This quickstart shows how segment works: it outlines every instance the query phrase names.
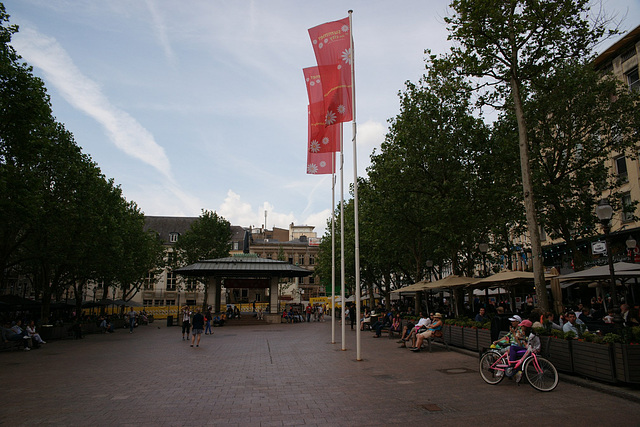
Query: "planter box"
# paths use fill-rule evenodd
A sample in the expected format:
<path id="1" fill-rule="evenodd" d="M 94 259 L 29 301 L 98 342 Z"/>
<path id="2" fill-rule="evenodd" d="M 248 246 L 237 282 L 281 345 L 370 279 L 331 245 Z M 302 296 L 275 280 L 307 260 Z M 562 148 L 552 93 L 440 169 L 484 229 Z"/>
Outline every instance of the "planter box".
<path id="1" fill-rule="evenodd" d="M 542 349 L 542 354 L 547 356 L 548 358 L 558 370 L 569 373 L 573 373 L 573 361 L 571 353 L 571 347 L 572 341 L 549 337 L 545 337 L 549 339 L 545 340 L 541 339 Z M 544 347 L 546 342 L 546 348 Z"/>
<path id="2" fill-rule="evenodd" d="M 477 329 L 473 328 L 465 327 L 463 333 L 463 338 L 464 348 L 469 350 L 478 351 L 478 336 Z"/>
<path id="3" fill-rule="evenodd" d="M 491 338 L 491 334 L 490 330 L 486 329 L 477 329 L 478 350 L 488 349 L 491 345 L 492 343 Z"/>
<path id="4" fill-rule="evenodd" d="M 640 345 L 618 344 L 614 344 L 614 360 L 617 380 L 624 382 L 636 384 L 640 384 Z"/>
<path id="5" fill-rule="evenodd" d="M 609 382 L 616 382 L 613 354 L 612 347 L 608 344 L 600 344 L 575 340 L 572 344 L 572 349 L 573 367 L 574 373 L 582 375 L 594 379 Z"/>
<path id="6" fill-rule="evenodd" d="M 442 332 L 443 330 L 443 337 L 444 341 L 448 344 L 451 344 L 451 325 L 444 324 L 443 327 Z"/>
<path id="7" fill-rule="evenodd" d="M 460 348 L 464 347 L 464 337 L 463 339 L 464 328 L 459 326 L 451 325 L 451 345 L 453 345 Z"/>

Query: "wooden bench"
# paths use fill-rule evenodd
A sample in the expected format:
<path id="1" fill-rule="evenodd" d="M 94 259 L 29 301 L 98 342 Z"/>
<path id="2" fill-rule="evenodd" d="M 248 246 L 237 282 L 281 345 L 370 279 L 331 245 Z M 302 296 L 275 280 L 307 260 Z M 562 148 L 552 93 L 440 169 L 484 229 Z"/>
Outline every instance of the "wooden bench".
<path id="1" fill-rule="evenodd" d="M 445 347 L 447 351 L 450 351 L 448 345 L 444 339 L 444 335 L 441 335 L 437 337 L 436 336 L 432 336 L 424 341 L 428 342 L 427 343 L 428 349 L 430 353 L 432 352 L 432 348 L 431 346 L 432 342 L 436 342 L 444 344 Z"/>
<path id="2" fill-rule="evenodd" d="M 9 341 L 5 342 L 0 342 L 0 351 L 8 351 L 17 350 L 23 347 L 23 343 L 20 341 Z"/>

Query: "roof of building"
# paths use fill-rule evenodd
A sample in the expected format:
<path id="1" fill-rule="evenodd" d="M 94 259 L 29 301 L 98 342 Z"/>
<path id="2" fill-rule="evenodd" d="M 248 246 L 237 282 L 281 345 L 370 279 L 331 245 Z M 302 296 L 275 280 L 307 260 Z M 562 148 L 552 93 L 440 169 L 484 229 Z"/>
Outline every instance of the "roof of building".
<path id="1" fill-rule="evenodd" d="M 271 277 L 275 276 L 280 277 L 304 277 L 314 273 L 311 271 L 282 261 L 260 258 L 252 254 L 251 254 L 201 261 L 175 270 L 176 273 L 188 276 L 206 276 L 229 277 L 263 277 L 267 276 Z"/>
<path id="2" fill-rule="evenodd" d="M 627 48 L 631 43 L 640 38 L 640 26 L 638 26 L 627 33 L 623 36 L 617 41 L 606 49 L 599 55 L 598 55 L 594 61 L 594 67 L 599 68 L 602 64 L 604 62 L 610 59 L 614 56 L 620 51 Z"/>
<path id="3" fill-rule="evenodd" d="M 144 231 L 155 231 L 163 241 L 168 242 L 170 241 L 169 237 L 170 233 L 176 233 L 183 234 L 190 229 L 192 223 L 198 219 L 198 217 L 179 217 L 157 216 L 145 216 L 145 222 Z"/>

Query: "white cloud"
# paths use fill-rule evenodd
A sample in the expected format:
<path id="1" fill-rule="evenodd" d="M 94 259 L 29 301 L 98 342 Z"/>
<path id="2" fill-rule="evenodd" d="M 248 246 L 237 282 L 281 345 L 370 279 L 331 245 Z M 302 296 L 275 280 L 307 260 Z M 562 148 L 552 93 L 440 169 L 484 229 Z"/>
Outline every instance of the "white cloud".
<path id="1" fill-rule="evenodd" d="M 170 62 L 174 62 L 174 54 L 167 33 L 167 29 L 163 19 L 158 10 L 155 3 L 151 0 L 146 0 L 146 5 L 150 13 L 152 18 L 153 28 L 154 33 L 163 49 L 166 57 L 168 58 Z"/>
<path id="2" fill-rule="evenodd" d="M 30 64 L 42 70 L 49 84 L 53 85 L 70 104 L 99 122 L 105 129 L 109 138 L 119 149 L 153 167 L 167 177 L 171 177 L 170 164 L 163 148 L 157 144 L 152 134 L 126 112 L 114 106 L 104 94 L 96 83 L 84 75 L 75 65 L 67 53 L 54 38 L 47 37 L 30 28 L 21 28 L 20 32 L 14 37 L 12 44 Z"/>
<path id="3" fill-rule="evenodd" d="M 259 207 L 255 208 L 250 204 L 241 200 L 241 196 L 232 190 L 228 190 L 227 196 L 217 211 L 222 216 L 226 219 L 233 225 L 261 227 L 265 222 L 265 210 L 267 214 L 267 228 L 271 229 L 275 227 L 288 229 L 290 224 L 315 226 L 315 230 L 320 237 L 324 232 L 326 221 L 330 214 L 330 209 L 326 209 L 320 212 L 309 214 L 301 224 L 293 213 L 284 213 L 278 212 L 276 207 L 272 204 L 268 202 L 263 202 Z"/>
<path id="4" fill-rule="evenodd" d="M 327 221 L 331 215 L 331 209 L 326 209 L 320 212 L 311 214 L 304 220 L 304 225 L 311 225 L 316 226 L 314 230 L 317 234 L 318 237 L 322 237 L 327 229 Z M 340 227 L 339 222 L 335 227 Z"/>

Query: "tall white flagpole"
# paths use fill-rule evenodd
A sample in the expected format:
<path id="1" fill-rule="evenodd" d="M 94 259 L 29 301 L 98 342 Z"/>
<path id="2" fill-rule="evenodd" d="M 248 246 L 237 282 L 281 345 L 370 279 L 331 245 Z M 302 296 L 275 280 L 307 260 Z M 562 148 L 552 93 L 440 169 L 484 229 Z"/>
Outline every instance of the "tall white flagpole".
<path id="1" fill-rule="evenodd" d="M 360 299 L 361 295 L 360 280 L 360 261 L 359 240 L 358 197 L 357 151 L 356 144 L 357 125 L 356 124 L 356 109 L 355 86 L 355 56 L 353 39 L 352 10 L 349 10 L 350 43 L 352 67 L 351 66 L 352 88 L 352 131 L 354 174 L 354 218 L 355 252 L 355 277 L 357 310 L 356 311 L 356 319 L 360 319 Z M 356 360 L 361 361 L 361 332 L 359 327 L 356 328 Z"/>
<path id="2" fill-rule="evenodd" d="M 340 122 L 340 191 L 340 216 L 341 238 L 340 242 L 341 246 L 341 297 L 343 308 L 341 316 L 342 322 L 341 334 L 342 332 L 341 350 L 346 351 L 346 329 L 344 312 L 345 296 L 345 270 L 344 247 L 345 238 L 344 237 L 344 176 L 343 172 L 344 166 L 344 159 L 343 154 L 344 150 L 343 143 L 343 124 Z"/>
<path id="3" fill-rule="evenodd" d="M 332 153 L 332 173 L 331 177 L 332 181 L 332 191 L 331 214 L 331 225 L 332 229 L 331 233 L 332 239 L 332 282 L 331 286 L 332 290 L 331 292 L 332 300 L 332 311 L 331 315 L 332 321 L 332 336 L 331 343 L 335 345 L 335 312 L 336 308 L 335 287 L 335 190 L 336 176 L 335 172 L 336 160 L 335 162 L 336 157 L 335 153 Z"/>

